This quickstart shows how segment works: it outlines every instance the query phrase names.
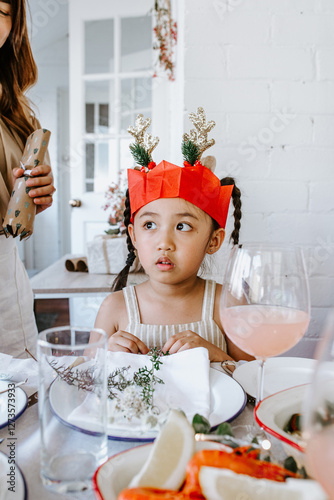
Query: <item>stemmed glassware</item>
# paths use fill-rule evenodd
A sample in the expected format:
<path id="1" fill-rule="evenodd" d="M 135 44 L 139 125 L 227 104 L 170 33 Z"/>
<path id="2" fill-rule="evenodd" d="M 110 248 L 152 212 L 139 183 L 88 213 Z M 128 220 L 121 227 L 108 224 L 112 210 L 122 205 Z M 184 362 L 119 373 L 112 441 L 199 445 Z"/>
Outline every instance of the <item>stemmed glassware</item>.
<path id="1" fill-rule="evenodd" d="M 316 354 L 317 362 L 312 382 L 306 392 L 302 417 L 303 437 L 306 443 L 306 462 L 307 472 L 321 484 L 329 496 L 329 500 L 334 500 L 334 477 L 333 473 L 334 455 L 334 309 L 329 316 L 326 323 L 323 337 Z"/>
<path id="2" fill-rule="evenodd" d="M 253 243 L 233 248 L 229 260 L 223 285 L 220 311 L 222 324 L 226 334 L 233 343 L 242 350 L 259 360 L 259 368 L 257 394 L 257 404 L 263 399 L 264 366 L 267 358 L 281 354 L 293 347 L 304 335 L 308 327 L 310 319 L 310 303 L 308 282 L 303 254 L 301 249 L 293 246 L 278 246 L 269 244 Z"/>

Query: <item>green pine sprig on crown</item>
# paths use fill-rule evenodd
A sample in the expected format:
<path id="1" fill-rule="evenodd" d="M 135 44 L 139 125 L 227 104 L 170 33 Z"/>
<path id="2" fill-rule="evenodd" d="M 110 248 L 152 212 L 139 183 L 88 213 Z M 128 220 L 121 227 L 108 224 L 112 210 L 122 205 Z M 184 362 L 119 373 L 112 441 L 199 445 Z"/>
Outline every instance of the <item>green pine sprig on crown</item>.
<path id="1" fill-rule="evenodd" d="M 187 164 L 194 165 L 198 161 L 199 161 L 204 151 L 215 144 L 215 140 L 213 139 L 208 140 L 208 133 L 215 127 L 215 122 L 213 121 L 206 122 L 206 116 L 203 107 L 197 107 L 197 113 L 190 113 L 189 118 L 195 127 L 195 129 L 191 129 L 189 134 L 185 133 L 183 136 L 182 147 L 181 146 L 184 162 Z"/>
<path id="2" fill-rule="evenodd" d="M 135 125 L 128 128 L 128 132 L 135 138 L 135 142 L 129 146 L 132 155 L 137 165 L 135 169 L 147 172 L 156 166 L 155 162 L 152 159 L 152 152 L 159 142 L 159 137 L 152 137 L 152 135 L 146 132 L 151 123 L 151 118 L 144 119 L 143 115 L 139 114 L 136 118 Z"/>

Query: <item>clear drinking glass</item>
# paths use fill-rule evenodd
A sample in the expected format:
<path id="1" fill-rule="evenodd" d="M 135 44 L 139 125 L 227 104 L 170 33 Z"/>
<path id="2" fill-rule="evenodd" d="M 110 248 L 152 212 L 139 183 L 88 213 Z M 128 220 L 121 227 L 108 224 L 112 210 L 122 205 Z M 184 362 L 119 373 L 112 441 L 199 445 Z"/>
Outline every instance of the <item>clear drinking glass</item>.
<path id="1" fill-rule="evenodd" d="M 329 496 L 330 500 L 334 500 L 334 477 L 333 473 L 334 455 L 334 309 L 329 316 L 326 323 L 323 336 L 316 354 L 317 362 L 313 378 L 305 397 L 303 412 L 303 437 L 306 443 L 306 462 L 307 472 L 317 480 L 323 487 Z"/>
<path id="2" fill-rule="evenodd" d="M 252 243 L 233 248 L 228 263 L 223 286 L 220 311 L 222 324 L 226 334 L 235 345 L 247 353 L 254 356 L 259 362 L 259 368 L 257 394 L 257 404 L 263 399 L 263 386 L 265 359 L 283 353 L 293 347 L 304 335 L 308 327 L 310 319 L 310 303 L 308 282 L 302 250 L 291 246 L 287 247 L 268 244 Z"/>
<path id="3" fill-rule="evenodd" d="M 107 445 L 107 386 L 106 367 L 107 335 L 103 330 L 65 326 L 65 327 L 47 329 L 39 334 L 37 352 L 39 367 L 39 415 L 41 439 L 41 476 L 44 486 L 51 490 L 63 494 L 87 490 L 92 487 L 92 478 L 96 469 L 108 458 Z"/>

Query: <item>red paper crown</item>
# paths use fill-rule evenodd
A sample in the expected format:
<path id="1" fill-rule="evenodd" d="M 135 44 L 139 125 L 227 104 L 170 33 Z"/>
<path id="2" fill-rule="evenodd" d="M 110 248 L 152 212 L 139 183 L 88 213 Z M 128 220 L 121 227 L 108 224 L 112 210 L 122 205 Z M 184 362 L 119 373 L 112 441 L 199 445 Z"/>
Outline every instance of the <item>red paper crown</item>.
<path id="1" fill-rule="evenodd" d="M 129 127 L 128 132 L 135 137 L 135 143 L 130 145 L 130 149 L 136 161 L 141 167 L 136 167 L 128 170 L 128 182 L 131 212 L 131 223 L 135 213 L 141 208 L 152 201 L 162 198 L 181 198 L 190 202 L 211 216 L 221 227 L 225 227 L 233 185 L 221 186 L 218 178 L 208 167 L 202 164 L 211 157 L 207 157 L 201 164 L 199 160 L 203 152 L 215 143 L 214 139 L 208 140 L 208 134 L 215 125 L 213 121 L 207 122 L 203 108 L 198 108 L 196 113 L 190 113 L 189 117 L 195 126 L 189 134 L 184 134 L 182 150 L 185 161 L 183 168 L 163 160 L 158 166 L 152 161 L 151 153 L 160 140 L 145 132 L 151 123 L 151 119 L 144 119 L 142 114 L 137 116 L 135 127 Z"/>
<path id="2" fill-rule="evenodd" d="M 218 177 L 206 167 L 197 161 L 194 166 L 188 165 L 181 167 L 163 160 L 159 165 L 147 172 L 133 169 L 128 169 L 128 181 L 131 211 L 131 222 L 133 222 L 133 216 L 140 208 L 153 201 L 162 198 L 181 198 L 192 203 L 216 220 L 220 227 L 225 227 L 233 185 L 225 186 L 221 186 Z"/>

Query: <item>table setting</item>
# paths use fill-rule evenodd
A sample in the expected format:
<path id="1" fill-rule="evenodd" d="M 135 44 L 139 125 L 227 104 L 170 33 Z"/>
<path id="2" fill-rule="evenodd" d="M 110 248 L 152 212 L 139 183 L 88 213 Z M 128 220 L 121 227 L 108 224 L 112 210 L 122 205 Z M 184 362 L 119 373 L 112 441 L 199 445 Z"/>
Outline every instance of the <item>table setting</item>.
<path id="1" fill-rule="evenodd" d="M 298 479 L 301 493 L 290 492 L 288 484 L 282 494 L 301 500 L 330 500 L 334 498 L 327 474 L 325 479 L 314 465 L 316 459 L 308 458 L 307 449 L 316 437 L 325 449 L 323 434 L 330 443 L 333 420 L 333 391 L 319 391 L 319 385 L 333 388 L 334 316 L 330 321 L 323 341 L 327 343 L 316 359 L 278 356 L 298 342 L 307 330 L 310 309 L 308 285 L 301 254 L 275 248 L 244 248 L 233 250 L 224 279 L 221 308 L 225 332 L 237 345 L 257 358 L 253 361 L 210 363 L 207 350 L 201 347 L 165 356 L 160 351 L 152 350 L 146 355 L 108 352 L 106 334 L 101 330 L 67 326 L 46 330 L 39 334 L 37 359 L 18 360 L 0 352 L 0 500 L 12 498 L 10 488 L 16 488 L 16 500 L 71 498 L 114 500 L 129 481 L 143 467 L 167 425 L 171 412 L 180 409 L 189 426 L 199 416 L 208 426 L 194 433 L 194 451 L 219 448 L 233 450 L 227 441 L 233 439 L 236 447 L 249 446 L 253 437 L 257 438 L 256 450 L 282 465 L 288 456 L 293 457 L 297 468 L 309 467 L 316 479 Z M 293 433 L 286 426 L 293 414 L 307 415 L 301 432 Z M 219 431 L 222 423 L 229 426 L 232 438 Z M 327 464 L 333 463 L 331 448 L 326 458 Z M 230 484 L 238 484 L 239 477 L 230 476 Z M 313 456 L 319 457 L 319 448 L 314 447 Z M 321 392 L 322 399 L 316 398 L 314 391 Z M 240 493 L 246 485 L 240 481 Z M 314 400 L 322 411 L 316 411 Z M 284 315 L 276 311 L 282 307 Z"/>
<path id="2" fill-rule="evenodd" d="M 35 498 L 39 495 L 43 498 L 96 498 L 97 493 L 90 490 L 72 494 L 58 494 L 45 489 L 40 478 L 40 432 L 38 420 L 38 405 L 34 404 L 30 406 L 26 406 L 22 413 L 16 415 L 15 425 L 16 443 L 17 452 L 16 456 L 17 472 L 15 480 L 18 490 L 18 499 Z M 121 465 L 114 464 L 133 464 L 129 470 L 137 470 L 139 464 L 143 463 L 155 436 L 127 435 L 123 428 L 123 435 L 119 435 L 119 431 L 108 436 L 108 453 L 109 461 L 100 469 L 99 476 L 105 478 L 101 485 L 102 490 L 108 489 L 110 485 L 105 483 L 109 478 L 108 467 L 112 467 L 114 476 L 119 474 Z M 244 399 L 237 402 L 238 411 L 229 418 L 232 428 L 236 431 L 252 424 L 254 405 L 245 402 L 246 394 L 237 380 L 239 369 L 254 362 L 238 364 L 233 377 L 225 372 L 220 363 L 212 363 L 209 367 L 209 374 L 214 374 L 232 386 L 225 387 L 222 381 L 217 382 L 214 378 L 213 391 L 220 391 L 213 397 L 222 396 L 228 400 L 232 398 L 233 390 L 238 387 Z M 38 385 L 38 365 L 33 359 L 21 360 L 11 359 L 4 373 L 7 377 L 11 376 L 16 379 L 28 375 L 28 381 L 17 389 L 17 391 L 24 391 L 28 398 L 35 392 Z M 0 428 L 0 438 L 4 439 L 0 446 L 2 464 L 10 450 L 7 446 L 9 442 L 9 425 Z M 285 452 L 282 446 L 282 441 L 279 436 L 275 437 L 271 433 L 273 449 L 278 452 L 279 456 L 284 456 Z M 250 386 L 250 393 L 254 394 L 256 383 Z M 218 419 L 212 421 L 213 429 L 220 419 L 218 413 Z M 84 439 L 86 435 L 79 430 L 79 435 Z M 281 358 L 272 358 L 279 364 Z M 199 443 L 206 447 L 212 444 L 208 443 Z M 275 404 L 272 414 L 278 409 Z M 283 359 L 282 367 L 286 363 Z M 282 391 L 294 390 L 290 388 Z M 6 496 L 2 497 L 7 500 Z"/>

